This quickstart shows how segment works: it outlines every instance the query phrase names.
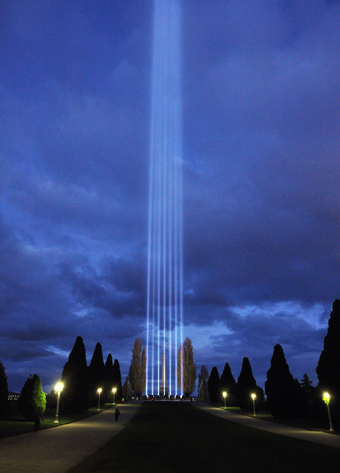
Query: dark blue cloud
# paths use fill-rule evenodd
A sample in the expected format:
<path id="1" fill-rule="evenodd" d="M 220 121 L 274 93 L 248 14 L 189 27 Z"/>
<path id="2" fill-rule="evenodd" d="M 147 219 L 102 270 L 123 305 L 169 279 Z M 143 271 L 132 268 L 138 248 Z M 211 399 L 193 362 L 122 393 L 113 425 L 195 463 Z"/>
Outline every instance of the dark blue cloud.
<path id="1" fill-rule="evenodd" d="M 337 1 L 191 1 L 182 2 L 182 50 L 184 205 L 184 315 L 186 335 L 192 337 L 198 364 L 222 367 L 229 361 L 236 378 L 244 355 L 249 357 L 256 377 L 263 383 L 275 343 L 282 343 L 293 374 L 300 377 L 305 371 L 313 378 L 332 302 L 338 295 L 340 261 L 338 247 L 339 223 L 339 88 L 340 6 Z M 101 341 L 105 357 L 109 352 L 121 362 L 123 376 L 127 373 L 134 337 L 145 337 L 148 203 L 148 172 L 150 120 L 152 1 L 59 2 L 36 0 L 29 2 L 3 2 L 1 18 L 0 89 L 0 280 L 1 360 L 6 367 L 11 390 L 20 390 L 28 374 L 39 372 L 47 389 L 57 380 L 77 335 L 83 336 L 89 360 L 97 342 Z"/>

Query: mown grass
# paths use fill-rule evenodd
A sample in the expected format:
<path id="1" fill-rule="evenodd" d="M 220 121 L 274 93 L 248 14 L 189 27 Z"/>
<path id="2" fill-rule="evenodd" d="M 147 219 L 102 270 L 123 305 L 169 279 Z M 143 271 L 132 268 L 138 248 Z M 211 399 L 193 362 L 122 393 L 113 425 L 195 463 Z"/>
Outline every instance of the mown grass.
<path id="1" fill-rule="evenodd" d="M 126 473 L 133 472 L 144 473 L 211 472 L 252 472 L 288 473 L 339 472 L 339 453 L 338 449 L 278 435 L 250 428 L 222 419 L 200 410 L 189 404 L 176 402 L 150 402 L 143 404 L 131 422 L 121 433 L 75 468 L 71 469 L 69 473 L 102 473 L 107 472 Z"/>
<path id="2" fill-rule="evenodd" d="M 58 417 L 59 423 L 54 423 L 56 411 L 56 408 L 47 408 L 44 414 L 44 420 L 40 424 L 40 429 L 42 430 L 48 428 L 57 427 L 57 426 L 81 420 L 85 418 L 96 414 L 113 406 L 113 404 L 102 405 L 100 411 L 99 411 L 94 407 L 85 412 L 75 413 L 61 413 Z M 34 423 L 26 421 L 19 413 L 14 410 L 13 414 L 7 418 L 0 420 L 0 438 L 23 434 L 33 431 Z"/>

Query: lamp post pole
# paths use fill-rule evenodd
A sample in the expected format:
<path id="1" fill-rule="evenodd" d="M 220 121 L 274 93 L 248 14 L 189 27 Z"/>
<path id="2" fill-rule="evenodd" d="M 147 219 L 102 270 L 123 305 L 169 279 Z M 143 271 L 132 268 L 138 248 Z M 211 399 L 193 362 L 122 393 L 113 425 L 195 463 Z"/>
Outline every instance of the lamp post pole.
<path id="1" fill-rule="evenodd" d="M 226 410 L 226 402 L 227 392 L 225 391 L 223 393 L 224 403 L 224 407 Z"/>
<path id="2" fill-rule="evenodd" d="M 98 406 L 97 410 L 100 410 L 100 393 L 102 392 L 102 388 L 98 388 L 97 390 L 98 396 Z"/>
<path id="3" fill-rule="evenodd" d="M 117 389 L 115 388 L 112 389 L 113 397 L 113 404 L 115 404 L 115 394 Z"/>
<path id="4" fill-rule="evenodd" d="M 56 414 L 55 418 L 54 423 L 59 423 L 58 417 L 59 413 L 59 406 L 60 398 L 60 394 L 63 389 L 63 383 L 60 382 L 55 385 L 55 390 L 57 393 L 57 399 Z"/>
<path id="5" fill-rule="evenodd" d="M 251 397 L 253 401 L 253 416 L 256 416 L 255 405 L 256 394 L 252 393 L 254 394 L 251 394 Z"/>
<path id="6" fill-rule="evenodd" d="M 329 422 L 330 427 L 329 430 L 330 432 L 334 432 L 334 430 L 332 424 L 330 410 L 330 405 L 329 407 L 331 397 L 329 393 L 325 392 L 324 394 L 323 392 L 323 399 L 327 406 Z"/>

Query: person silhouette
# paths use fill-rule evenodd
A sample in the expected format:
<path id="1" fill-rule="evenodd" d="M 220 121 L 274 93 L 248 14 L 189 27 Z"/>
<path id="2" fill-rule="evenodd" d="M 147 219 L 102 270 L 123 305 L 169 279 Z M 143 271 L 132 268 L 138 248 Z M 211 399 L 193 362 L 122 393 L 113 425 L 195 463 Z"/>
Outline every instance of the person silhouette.
<path id="1" fill-rule="evenodd" d="M 120 412 L 118 408 L 119 407 L 116 407 L 115 414 L 115 420 L 118 421 L 118 418 L 120 414 Z"/>

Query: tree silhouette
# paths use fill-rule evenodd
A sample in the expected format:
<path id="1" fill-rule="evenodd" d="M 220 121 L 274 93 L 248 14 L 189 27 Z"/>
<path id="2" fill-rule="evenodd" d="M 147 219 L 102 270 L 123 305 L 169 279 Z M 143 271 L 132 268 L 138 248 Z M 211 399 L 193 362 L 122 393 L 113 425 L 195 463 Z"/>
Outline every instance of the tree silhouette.
<path id="1" fill-rule="evenodd" d="M 68 360 L 64 366 L 62 376 L 62 380 L 64 387 L 62 395 L 65 408 L 74 412 L 85 411 L 89 409 L 89 373 L 86 358 L 86 353 L 84 343 L 82 337 L 78 336 L 70 354 Z"/>
<path id="2" fill-rule="evenodd" d="M 320 356 L 316 370 L 319 383 L 317 390 L 318 395 L 321 397 L 323 391 L 328 391 L 331 396 L 331 408 L 334 419 L 333 419 L 336 424 L 340 423 L 340 300 L 337 299 L 333 302 L 332 309 L 328 323 L 328 330 L 324 340 L 324 346 Z"/>
<path id="3" fill-rule="evenodd" d="M 221 399 L 220 382 L 219 372 L 218 371 L 216 366 L 214 366 L 211 371 L 208 381 L 209 402 L 214 403 L 220 403 Z"/>
<path id="4" fill-rule="evenodd" d="M 193 353 L 194 355 L 191 339 L 187 337 L 186 338 L 183 343 L 180 347 L 178 351 L 177 364 L 177 378 L 178 388 L 182 390 L 185 396 L 190 396 L 194 390 L 197 376 L 196 371 L 196 366 L 194 362 Z"/>
<path id="5" fill-rule="evenodd" d="M 232 374 L 231 369 L 228 363 L 226 363 L 222 372 L 220 382 L 220 390 L 223 394 L 224 390 L 227 394 L 226 402 L 228 405 L 232 405 L 235 403 L 236 399 L 237 387 L 236 382 Z"/>
<path id="6" fill-rule="evenodd" d="M 116 395 L 116 399 L 122 399 L 123 396 L 122 383 L 121 373 L 120 366 L 118 359 L 114 359 L 113 370 L 113 387 L 117 387 Z"/>
<path id="7" fill-rule="evenodd" d="M 145 348 L 142 347 L 142 342 L 140 338 L 136 338 L 134 344 L 132 355 L 132 358 L 129 370 L 129 379 L 131 387 L 137 397 L 141 396 L 145 389 L 146 381 L 146 357 Z"/>
<path id="8" fill-rule="evenodd" d="M 0 416 L 7 414 L 8 410 L 8 383 L 5 368 L 2 362 L 0 360 Z"/>
<path id="9" fill-rule="evenodd" d="M 89 367 L 90 391 L 90 396 L 91 404 L 95 405 L 98 398 L 97 389 L 100 388 L 105 389 L 105 371 L 103 358 L 102 347 L 99 341 L 96 345 Z M 105 391 L 102 400 L 105 401 L 106 392 Z"/>
<path id="10" fill-rule="evenodd" d="M 290 371 L 280 344 L 275 345 L 270 367 L 267 373 L 267 380 L 265 383 L 265 390 L 270 410 L 273 416 L 282 417 L 297 417 L 305 415 L 307 406 L 304 402 L 302 389 L 298 381 L 294 379 Z"/>
<path id="11" fill-rule="evenodd" d="M 250 394 L 256 394 L 257 398 L 257 403 L 262 403 L 262 392 L 260 388 L 256 385 L 256 381 L 253 375 L 252 370 L 249 359 L 246 356 L 243 360 L 242 366 L 240 374 L 238 378 L 237 387 L 237 399 L 239 406 L 243 409 L 251 411 L 253 407 L 253 402 Z"/>
<path id="12" fill-rule="evenodd" d="M 198 400 L 200 401 L 207 402 L 209 401 L 208 382 L 209 377 L 209 373 L 206 367 L 203 365 L 198 376 Z"/>
<path id="13" fill-rule="evenodd" d="M 37 373 L 32 376 L 28 377 L 21 391 L 20 397 L 18 402 L 18 406 L 19 410 L 25 418 L 29 421 L 33 421 L 37 410 L 45 411 L 46 405 L 46 396 L 42 389 L 40 377 Z"/>

